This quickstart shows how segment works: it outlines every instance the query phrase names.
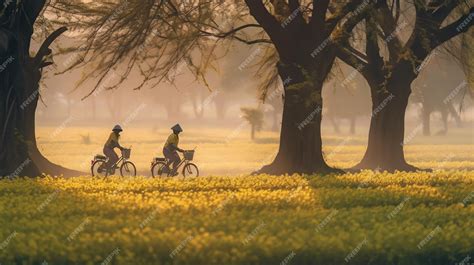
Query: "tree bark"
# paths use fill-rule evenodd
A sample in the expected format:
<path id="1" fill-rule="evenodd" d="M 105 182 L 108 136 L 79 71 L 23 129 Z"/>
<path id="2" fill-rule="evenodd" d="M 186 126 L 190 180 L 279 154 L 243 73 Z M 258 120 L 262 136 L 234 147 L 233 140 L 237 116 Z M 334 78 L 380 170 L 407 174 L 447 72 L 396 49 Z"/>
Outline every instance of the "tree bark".
<path id="1" fill-rule="evenodd" d="M 25 1 L 16 4 L 24 6 L 16 8 L 13 3 L 6 9 L 3 19 L 9 20 L 9 23 L 3 23 L 0 32 L 6 38 L 2 38 L 3 43 L 0 47 L 0 59 L 9 61 L 5 68 L 0 71 L 0 119 L 2 128 L 0 128 L 0 176 L 7 176 L 11 177 L 24 176 L 36 177 L 43 173 L 54 175 L 80 173 L 56 166 L 43 157 L 37 148 L 35 132 L 35 114 L 39 96 L 39 84 L 42 68 L 52 63 L 44 61 L 44 57 L 52 53 L 48 46 L 67 29 L 62 28 L 52 33 L 45 41 L 35 57 L 30 57 L 30 42 L 33 31 L 33 24 L 44 5 L 44 1 Z"/>
<path id="2" fill-rule="evenodd" d="M 17 102 L 19 98 L 17 94 L 13 90 L 13 85 L 10 78 L 3 78 L 10 73 L 2 74 L 2 80 L 0 87 L 0 123 L 2 126 L 1 130 L 0 149 L 0 177 L 35 176 L 39 175 L 40 171 L 32 159 L 28 151 L 28 146 L 21 132 L 23 126 L 19 104 Z"/>
<path id="3" fill-rule="evenodd" d="M 404 156 L 404 151 L 405 115 L 409 97 L 411 93 L 410 85 L 412 81 L 406 80 L 400 83 L 400 79 L 394 78 L 387 85 L 387 91 L 378 93 L 373 92 L 378 90 L 372 87 L 372 115 L 370 125 L 368 143 L 367 149 L 361 162 L 353 168 L 358 169 L 370 169 L 385 170 L 392 172 L 396 170 L 403 171 L 413 171 L 418 169 L 407 163 Z M 368 83 L 374 85 L 373 81 Z"/>
<path id="4" fill-rule="evenodd" d="M 272 174 L 277 175 L 298 173 L 303 174 L 342 172 L 328 166 L 325 161 L 322 151 L 321 126 L 322 112 L 322 100 L 321 93 L 323 82 L 315 80 L 308 82 L 306 75 L 298 66 L 292 65 L 284 65 L 279 62 L 278 69 L 279 74 L 283 81 L 291 77 L 291 81 L 284 84 L 285 95 L 279 149 L 277 156 L 271 164 L 263 167 L 258 173 Z M 311 100 L 309 99 L 319 96 L 319 100 Z"/>

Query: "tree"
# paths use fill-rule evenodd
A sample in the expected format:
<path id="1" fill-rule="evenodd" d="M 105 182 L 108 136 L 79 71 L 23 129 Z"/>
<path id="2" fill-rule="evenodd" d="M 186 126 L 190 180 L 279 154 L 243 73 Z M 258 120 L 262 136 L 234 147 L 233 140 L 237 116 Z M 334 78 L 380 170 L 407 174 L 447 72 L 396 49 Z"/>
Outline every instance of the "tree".
<path id="1" fill-rule="evenodd" d="M 411 100 L 421 104 L 421 115 L 423 135 L 427 136 L 431 135 L 430 117 L 433 112 L 440 111 L 444 128 L 435 134 L 439 135 L 445 135 L 448 131 L 448 118 L 450 114 L 453 117 L 458 127 L 462 126 L 461 116 L 456 109 L 455 104 L 459 104 L 461 106 L 463 98 L 467 91 L 467 83 L 464 79 L 464 73 L 450 61 L 439 59 L 440 55 L 437 55 L 438 58 L 433 58 L 429 61 L 432 66 L 434 61 L 436 68 L 428 66 L 428 70 L 421 72 L 417 79 L 413 82 Z M 433 69 L 436 69 L 437 75 L 432 75 Z M 447 67 L 450 71 L 446 70 Z"/>
<path id="2" fill-rule="evenodd" d="M 367 150 L 362 160 L 355 168 L 363 169 L 368 168 L 373 169 L 378 168 L 391 171 L 398 170 L 417 170 L 417 168 L 407 163 L 404 156 L 404 128 L 405 114 L 411 90 L 411 85 L 423 68 L 430 55 L 435 49 L 449 40 L 467 31 L 473 24 L 473 8 L 449 22 L 449 16 L 455 14 L 457 10 L 469 8 L 468 4 L 455 0 L 440 1 L 436 0 L 407 2 L 396 0 L 390 1 L 382 0 L 377 2 L 376 8 L 372 10 L 371 14 L 365 21 L 365 53 L 360 51 L 357 46 L 346 43 L 342 46 L 338 55 L 343 61 L 357 69 L 369 83 L 372 100 L 372 113 Z M 412 16 L 414 23 L 413 29 L 405 43 L 398 34 L 409 23 L 401 18 Z M 386 53 L 381 49 L 380 44 L 386 45 Z M 405 10 L 402 17 L 401 10 Z M 410 7 L 414 9 L 410 12 Z"/>
<path id="3" fill-rule="evenodd" d="M 95 67 L 90 69 L 91 76 L 99 78 L 99 83 L 112 73 L 119 71 L 119 65 L 123 66 L 117 82 L 110 86 L 118 86 L 132 70 L 139 71 L 143 77 L 143 82 L 138 88 L 150 82 L 158 82 L 169 79 L 169 73 L 177 69 L 184 61 L 186 66 L 197 78 L 204 80 L 205 70 L 211 68 L 215 60 L 220 59 L 213 52 L 216 46 L 226 40 L 238 41 L 251 45 L 270 45 L 276 50 L 278 57 L 277 69 L 284 86 L 284 104 L 279 151 L 274 161 L 259 171 L 273 174 L 331 172 L 337 171 L 326 164 L 322 152 L 321 130 L 322 88 L 335 60 L 338 44 L 342 42 L 363 17 L 373 4 L 371 0 L 334 1 L 326 0 L 303 1 L 293 0 L 286 1 L 278 0 L 267 2 L 260 0 L 230 1 L 150 1 L 146 2 L 135 0 L 116 2 L 87 3 L 58 0 L 51 10 L 59 24 L 67 23 L 83 34 L 84 45 L 75 49 L 82 50 L 86 59 L 75 66 L 94 62 Z M 245 23 L 251 17 L 258 23 Z M 90 93 L 94 93 L 99 84 Z"/>
<path id="4" fill-rule="evenodd" d="M 347 69 L 349 66 L 343 64 L 341 67 L 341 72 L 336 74 L 336 75 L 331 81 L 332 85 L 328 84 L 328 86 L 323 94 L 327 103 L 325 117 L 331 121 L 336 133 L 340 133 L 339 127 L 341 120 L 346 119 L 349 121 L 350 127 L 349 133 L 356 134 L 356 119 L 370 114 L 370 97 L 368 91 L 365 90 L 367 86 L 365 80 L 358 73 L 352 69 L 348 72 Z"/>
<path id="5" fill-rule="evenodd" d="M 258 108 L 247 108 L 243 107 L 244 108 L 241 108 L 242 115 L 243 113 L 242 118 L 248 122 L 250 124 L 251 128 L 251 140 L 255 140 L 255 132 L 261 130 L 264 122 L 264 114 L 262 110 Z"/>
<path id="6" fill-rule="evenodd" d="M 45 0 L 35 0 L 13 1 L 1 0 L 0 5 L 0 55 L 2 67 L 0 73 L 0 122 L 1 126 L 0 131 L 0 176 L 37 176 L 42 173 L 53 174 L 63 174 L 68 175 L 76 173 L 53 164 L 43 157 L 36 145 L 35 124 L 35 114 L 40 94 L 39 82 L 44 68 L 52 64 L 48 59 L 52 51 L 48 47 L 67 29 L 62 27 L 50 34 L 41 45 L 35 56 L 30 56 L 31 41 L 34 31 L 34 23 L 41 14 L 45 4 Z"/>

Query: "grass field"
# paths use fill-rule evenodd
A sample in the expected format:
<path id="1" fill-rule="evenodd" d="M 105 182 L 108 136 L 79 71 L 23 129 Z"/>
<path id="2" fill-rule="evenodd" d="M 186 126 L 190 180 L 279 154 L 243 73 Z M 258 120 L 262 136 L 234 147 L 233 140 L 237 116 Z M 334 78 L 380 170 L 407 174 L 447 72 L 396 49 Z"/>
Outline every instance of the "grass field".
<path id="1" fill-rule="evenodd" d="M 193 149 L 197 147 L 195 159 L 200 168 L 203 175 L 232 175 L 247 174 L 272 161 L 278 149 L 278 134 L 273 132 L 261 132 L 255 142 L 249 140 L 249 129 L 244 126 L 237 126 L 231 129 L 188 129 L 180 138 L 180 146 L 185 149 Z M 110 132 L 110 128 L 82 127 L 68 127 L 63 129 L 56 127 L 47 127 L 38 129 L 38 142 L 41 150 L 52 161 L 64 166 L 84 172 L 90 173 L 90 162 L 94 155 L 102 152 L 102 147 Z M 420 168 L 450 169 L 474 169 L 474 140 L 473 131 L 466 130 L 460 131 L 453 130 L 449 137 L 436 136 L 428 137 L 417 135 L 405 146 L 407 160 Z M 162 156 L 162 147 L 170 131 L 165 129 L 153 132 L 147 128 L 128 129 L 122 136 L 121 143 L 125 146 L 132 146 L 132 155 L 131 160 L 135 163 L 140 174 L 150 176 L 150 163 L 155 156 Z M 326 158 L 330 165 L 341 168 L 348 168 L 354 166 L 362 157 L 366 147 L 367 135 L 347 135 L 331 136 L 330 133 L 324 133 L 324 150 Z M 90 135 L 91 144 L 83 144 L 81 136 Z"/>
<path id="2" fill-rule="evenodd" d="M 425 138 L 415 139 L 407 147 L 407 159 L 416 166 L 435 168 L 433 173 L 389 173 L 366 172 L 336 176 L 246 176 L 250 172 L 270 161 L 277 148 L 277 136 L 265 131 L 256 142 L 248 141 L 248 131 L 237 132 L 230 130 L 191 130 L 181 137 L 182 147 L 198 146 L 197 163 L 206 177 L 195 179 L 153 179 L 148 176 L 149 161 L 158 153 L 168 132 L 137 131 L 130 130 L 122 139 L 124 145 L 133 145 L 132 159 L 146 176 L 131 179 L 115 177 L 104 180 L 86 176 L 70 179 L 51 177 L 34 179 L 0 180 L 0 264 L 283 264 L 441 264 L 469 263 L 474 251 L 474 163 L 473 144 L 465 133 L 427 146 Z M 67 128 L 60 132 L 52 128 L 41 128 L 38 133 L 40 146 L 48 158 L 57 163 L 83 171 L 88 170 L 92 156 L 100 150 L 108 130 L 93 128 Z M 325 154 L 331 164 L 342 168 L 349 167 L 359 160 L 364 150 L 364 136 L 336 136 L 325 138 Z M 90 133 L 92 144 L 81 143 L 80 135 Z"/>

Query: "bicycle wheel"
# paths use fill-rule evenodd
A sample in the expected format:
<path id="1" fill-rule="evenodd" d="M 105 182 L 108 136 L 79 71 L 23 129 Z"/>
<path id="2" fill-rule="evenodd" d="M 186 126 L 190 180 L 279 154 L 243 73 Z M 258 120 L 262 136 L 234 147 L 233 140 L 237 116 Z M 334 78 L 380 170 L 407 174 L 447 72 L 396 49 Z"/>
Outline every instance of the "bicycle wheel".
<path id="1" fill-rule="evenodd" d="M 154 164 L 151 171 L 152 171 L 152 177 L 159 177 L 168 176 L 168 173 L 166 169 L 166 164 L 163 162 L 158 162 Z"/>
<path id="2" fill-rule="evenodd" d="M 107 172 L 107 171 L 105 168 L 105 161 L 103 160 L 96 160 L 91 167 L 92 176 L 97 177 L 105 177 Z M 101 170 L 98 169 L 101 168 Z"/>
<path id="3" fill-rule="evenodd" d="M 182 171 L 184 177 L 198 177 L 199 175 L 199 171 L 198 167 L 194 164 L 192 163 L 187 163 L 183 169 L 183 173 Z"/>
<path id="4" fill-rule="evenodd" d="M 120 168 L 120 172 L 122 177 L 135 177 L 136 175 L 136 169 L 135 165 L 131 162 L 129 161 L 127 161 L 123 163 Z"/>

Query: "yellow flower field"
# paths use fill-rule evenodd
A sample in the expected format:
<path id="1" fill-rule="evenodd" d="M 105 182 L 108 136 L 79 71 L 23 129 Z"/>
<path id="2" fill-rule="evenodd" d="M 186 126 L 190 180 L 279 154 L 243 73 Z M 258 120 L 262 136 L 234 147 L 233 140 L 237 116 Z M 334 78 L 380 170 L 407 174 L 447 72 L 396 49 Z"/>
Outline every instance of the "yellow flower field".
<path id="1" fill-rule="evenodd" d="M 167 132 L 146 132 L 135 138 L 137 131 L 124 136 L 123 143 L 135 146 L 132 159 L 146 176 L 134 178 L 111 177 L 106 179 L 97 179 L 87 175 L 76 178 L 47 177 L 32 179 L 0 180 L 0 264 L 269 264 L 438 264 L 442 265 L 460 263 L 474 252 L 474 181 L 472 145 L 458 145 L 454 143 L 439 145 L 415 145 L 407 147 L 407 159 L 418 166 L 436 168 L 433 173 L 388 173 L 367 171 L 337 176 L 250 176 L 246 174 L 269 161 L 276 150 L 277 142 L 274 133 L 262 133 L 255 144 L 248 140 L 244 134 L 223 143 L 229 132 L 216 130 L 209 132 L 194 131 L 182 136 L 182 146 L 198 147 L 197 162 L 206 176 L 193 179 L 171 178 L 153 179 L 146 174 L 153 152 L 157 153 Z M 52 161 L 77 169 L 87 170 L 92 156 L 101 146 L 99 135 L 104 135 L 107 130 L 94 129 L 90 146 L 80 143 L 79 134 L 91 131 L 83 128 L 71 128 L 51 139 L 47 139 L 51 129 L 45 128 L 39 131 L 39 143 L 44 152 Z M 341 147 L 344 137 L 326 138 L 325 154 L 332 165 L 343 167 L 354 165 L 363 153 L 363 143 L 360 136 Z"/>
<path id="2" fill-rule="evenodd" d="M 292 176 L 210 177 L 186 180 L 145 178 L 127 179 L 116 177 L 104 180 L 85 177 L 66 179 L 48 177 L 28 180 L 0 181 L 1 228 L 0 233 L 0 258 L 3 264 L 101 264 L 111 256 L 112 264 L 279 264 L 292 253 L 290 264 L 343 264 L 347 258 L 351 264 L 453 264 L 472 253 L 474 233 L 474 174 L 470 172 L 442 172 L 434 174 L 419 173 L 380 174 L 369 172 L 339 176 L 312 177 Z M 363 242 L 355 256 L 350 254 Z"/>

